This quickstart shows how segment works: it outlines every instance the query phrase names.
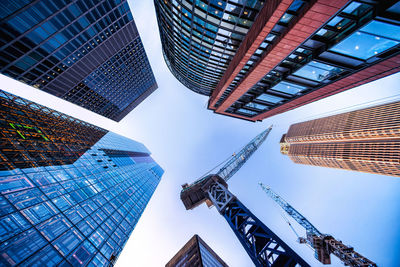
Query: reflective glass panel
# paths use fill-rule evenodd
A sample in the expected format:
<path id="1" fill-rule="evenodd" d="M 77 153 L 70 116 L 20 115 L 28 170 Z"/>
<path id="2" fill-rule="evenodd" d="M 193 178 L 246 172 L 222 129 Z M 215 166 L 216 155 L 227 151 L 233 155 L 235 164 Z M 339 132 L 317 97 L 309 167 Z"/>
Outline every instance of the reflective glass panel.
<path id="1" fill-rule="evenodd" d="M 256 98 L 256 99 L 269 102 L 276 103 L 280 102 L 281 101 L 285 99 L 278 97 L 267 94 L 263 94 Z"/>
<path id="2" fill-rule="evenodd" d="M 370 22 L 370 23 L 351 35 L 347 38 L 332 48 L 331 51 L 365 60 L 380 53 L 393 47 L 399 44 L 400 35 L 400 26 L 391 25 L 386 23 L 375 21 Z M 387 37 L 393 38 L 389 40 Z"/>
<path id="3" fill-rule="evenodd" d="M 344 70 L 327 64 L 321 63 L 314 61 L 312 61 L 294 73 L 294 75 L 306 78 L 312 80 L 320 82 L 343 71 Z"/>
<path id="4" fill-rule="evenodd" d="M 246 103 L 246 107 L 257 108 L 255 109 L 263 110 L 268 106 L 256 103 L 251 102 L 247 104 Z"/>
<path id="5" fill-rule="evenodd" d="M 272 87 L 273 90 L 282 92 L 290 94 L 295 94 L 304 90 L 306 87 L 286 82 L 281 82 Z"/>
<path id="6" fill-rule="evenodd" d="M 243 114 L 254 115 L 258 113 L 253 111 L 248 110 L 241 108 L 243 109 L 238 109 L 238 112 L 245 113 Z"/>

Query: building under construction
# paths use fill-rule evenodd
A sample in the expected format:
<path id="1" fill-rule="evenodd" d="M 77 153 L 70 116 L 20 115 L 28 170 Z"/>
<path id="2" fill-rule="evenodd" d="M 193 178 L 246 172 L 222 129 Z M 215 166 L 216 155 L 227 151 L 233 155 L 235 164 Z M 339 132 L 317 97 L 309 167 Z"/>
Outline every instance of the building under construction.
<path id="1" fill-rule="evenodd" d="M 289 156 L 293 162 L 297 163 L 366 172 L 371 173 L 395 176 L 400 176 L 400 101 L 389 103 L 331 116 L 299 123 L 291 125 L 286 135 L 283 135 L 281 142 L 281 153 Z"/>

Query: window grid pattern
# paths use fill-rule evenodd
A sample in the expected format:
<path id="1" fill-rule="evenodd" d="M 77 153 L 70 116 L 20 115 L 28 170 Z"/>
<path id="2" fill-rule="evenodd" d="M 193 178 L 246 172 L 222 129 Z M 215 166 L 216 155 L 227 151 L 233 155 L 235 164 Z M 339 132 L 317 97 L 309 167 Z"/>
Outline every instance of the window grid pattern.
<path id="1" fill-rule="evenodd" d="M 278 43 L 280 39 L 290 28 L 298 19 L 300 14 L 302 14 L 307 5 L 307 2 L 302 0 L 295 0 L 289 7 L 286 11 L 281 18 L 266 37 L 241 70 L 235 77 L 231 83 L 227 88 L 219 99 L 214 106 L 217 109 L 228 96 L 241 82 L 244 78 L 263 57 L 271 50 L 274 45 Z"/>
<path id="2" fill-rule="evenodd" d="M 291 143 L 304 142 L 315 142 L 371 139 L 396 138 L 400 138 L 400 101 L 363 109 L 344 113 L 291 125 L 285 138 L 286 141 Z"/>
<path id="3" fill-rule="evenodd" d="M 281 142 L 281 153 L 287 155 L 296 163 L 298 163 L 336 168 L 340 168 L 394 176 L 400 176 L 400 101 L 389 103 L 335 115 L 291 125 L 287 134 L 282 137 Z"/>
<path id="4" fill-rule="evenodd" d="M 0 91 L 0 123 L 2 130 L 0 137 L 1 146 L 0 153 L 0 170 L 11 170 L 17 168 L 28 168 L 44 166 L 72 164 L 102 137 L 106 134 L 105 130 L 39 105 L 7 93 Z"/>
<path id="5" fill-rule="evenodd" d="M 223 74 L 241 42 L 255 19 L 264 1 L 257 1 L 249 0 L 245 1 L 203 0 L 190 1 L 180 0 L 156 0 L 155 4 L 165 60 L 172 73 L 188 88 L 198 93 L 209 96 Z"/>
<path id="6" fill-rule="evenodd" d="M 36 266 L 46 265 L 75 266 L 79 265 L 92 266 L 103 266 L 114 263 L 144 210 L 160 180 L 163 171 L 149 156 L 149 151 L 141 144 L 108 131 L 103 137 L 72 164 L 58 165 L 0 171 L 0 249 L 2 253 L 0 265 L 9 266 Z M 130 163 L 126 162 L 130 158 Z"/>
<path id="7" fill-rule="evenodd" d="M 268 73 L 224 112 L 245 116 L 251 118 L 303 95 L 332 83 L 342 78 L 357 72 L 378 62 L 398 54 L 400 38 L 396 32 L 400 32 L 399 20 L 394 19 L 387 6 L 386 11 L 382 11 L 377 19 L 377 6 L 375 5 L 353 1 L 348 4 L 336 15 L 304 42 L 276 67 Z M 390 42 L 383 42 L 384 33 L 373 33 L 375 45 L 369 45 L 375 49 L 367 59 L 355 58 L 352 53 L 344 54 L 336 51 L 344 51 L 343 46 L 348 46 L 348 38 L 355 38 L 367 29 L 371 32 L 371 24 L 382 24 L 386 28 L 391 27 L 392 36 Z M 258 98 L 262 94 L 278 97 L 282 100 L 275 103 L 263 101 Z M 245 105 L 252 102 L 268 106 L 263 110 L 254 109 Z M 241 108 L 257 112 L 253 115 L 238 112 Z M 288 90 L 275 90 L 282 83 L 290 83 L 284 87 Z M 356 44 L 352 49 L 359 50 Z M 296 91 L 296 87 L 303 88 Z M 340 46 L 341 50 L 335 48 Z M 362 43 L 362 39 L 357 39 Z"/>
<path id="8" fill-rule="evenodd" d="M 313 143 L 305 144 L 301 143 L 290 144 L 288 154 L 292 161 L 296 163 L 327 167 L 344 169 L 360 171 L 364 172 L 396 176 L 400 177 L 400 161 L 399 157 L 400 153 L 400 141 L 386 141 L 388 142 L 370 143 L 372 142 L 349 143 L 345 142 L 335 143 Z"/>
<path id="9" fill-rule="evenodd" d="M 72 102 L 114 120 L 120 120 L 127 111 L 135 107 L 131 104 L 146 92 L 156 85 L 155 79 L 148 61 L 132 17 L 127 1 L 116 0 L 110 1 L 86 1 L 80 0 L 72 2 L 48 0 L 44 2 L 37 1 L 9 16 L 1 21 L 0 56 L 0 63 L 1 73 Z M 80 83 L 84 83 L 87 76 L 113 57 L 121 57 L 120 52 L 130 50 L 130 46 L 136 38 L 134 45 L 141 46 L 125 55 L 138 64 L 119 63 L 120 73 L 126 81 L 130 81 L 128 86 L 121 86 L 120 79 L 104 88 L 101 82 L 86 88 L 85 92 L 80 99 L 76 99 L 77 87 Z M 74 83 L 72 77 L 80 76 L 87 75 Z M 138 62 L 137 58 L 143 59 Z"/>

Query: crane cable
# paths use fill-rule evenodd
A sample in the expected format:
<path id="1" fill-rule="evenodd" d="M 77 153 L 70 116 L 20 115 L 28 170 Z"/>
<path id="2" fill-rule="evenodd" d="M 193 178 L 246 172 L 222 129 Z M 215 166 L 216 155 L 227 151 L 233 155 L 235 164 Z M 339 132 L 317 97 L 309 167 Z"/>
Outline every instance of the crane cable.
<path id="1" fill-rule="evenodd" d="M 214 170 L 216 169 L 220 166 L 228 161 L 232 158 L 236 156 L 238 154 L 235 152 L 227 158 L 216 166 L 212 168 L 212 169 L 208 171 L 199 178 L 200 179 L 204 178 L 206 176 Z M 244 145 L 238 150 L 235 151 L 240 151 L 245 147 L 249 144 L 248 143 Z"/>

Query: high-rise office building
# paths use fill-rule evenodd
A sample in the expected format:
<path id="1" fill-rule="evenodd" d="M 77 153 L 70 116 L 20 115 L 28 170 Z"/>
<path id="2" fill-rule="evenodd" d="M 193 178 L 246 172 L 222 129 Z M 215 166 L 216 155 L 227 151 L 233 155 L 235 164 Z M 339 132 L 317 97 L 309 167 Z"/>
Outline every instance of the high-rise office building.
<path id="1" fill-rule="evenodd" d="M 400 101 L 376 106 L 299 123 L 291 125 L 286 135 L 283 135 L 281 142 L 281 153 L 288 155 L 293 162 L 304 164 L 352 170 L 400 177 Z"/>
<path id="2" fill-rule="evenodd" d="M 178 252 L 166 265 L 166 267 L 213 267 L 228 267 L 228 265 L 207 245 L 198 235 L 194 235 Z"/>
<path id="3" fill-rule="evenodd" d="M 210 96 L 208 107 L 216 113 L 252 121 L 257 121 L 392 74 L 400 70 L 400 38 L 399 1 L 347 1 L 307 0 L 245 1 L 207 0 L 191 1 L 176 0 L 172 1 L 154 0 L 156 8 L 164 57 L 172 73 L 186 86 L 192 90 Z"/>
<path id="4" fill-rule="evenodd" d="M 107 266 L 111 263 L 115 262 L 139 219 L 158 184 L 163 173 L 161 168 L 151 157 L 145 145 L 124 137 L 0 90 L 0 123 L 1 127 L 0 168 L 0 266 Z"/>
<path id="5" fill-rule="evenodd" d="M 157 85 L 128 5 L 127 0 L 90 0 L 56 1 L 23 0 L 0 3 L 1 12 L 0 17 L 0 72 L 15 79 L 76 104 L 118 122 L 156 89 Z"/>

